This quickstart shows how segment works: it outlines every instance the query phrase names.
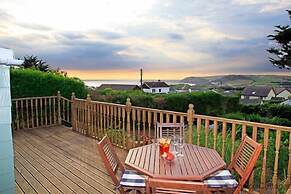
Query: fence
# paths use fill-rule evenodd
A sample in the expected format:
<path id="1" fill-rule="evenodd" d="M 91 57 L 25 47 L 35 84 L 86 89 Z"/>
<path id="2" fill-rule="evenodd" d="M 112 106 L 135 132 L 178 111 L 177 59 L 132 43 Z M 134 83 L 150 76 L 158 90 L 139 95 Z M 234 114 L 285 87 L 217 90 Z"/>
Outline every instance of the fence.
<path id="1" fill-rule="evenodd" d="M 187 135 L 188 142 L 207 147 L 217 150 L 224 159 L 228 162 L 231 160 L 240 142 L 242 137 L 246 134 L 250 136 L 255 140 L 263 144 L 263 149 L 257 167 L 249 180 L 248 189 L 248 193 L 278 193 L 284 188 L 289 188 L 291 180 L 291 127 L 273 125 L 208 116 L 195 114 L 193 105 L 190 104 L 187 113 L 186 113 L 132 106 L 129 98 L 125 105 L 94 101 L 91 100 L 89 95 L 86 99 L 77 99 L 73 94 L 71 100 L 61 97 L 59 92 L 57 96 L 32 98 L 25 98 L 13 100 L 14 129 L 18 129 L 51 126 L 63 123 L 71 124 L 73 130 L 90 137 L 100 139 L 106 134 L 109 136 L 113 144 L 117 146 L 125 149 L 146 144 L 154 141 L 156 124 L 157 122 L 164 123 L 183 123 L 188 126 Z"/>
<path id="2" fill-rule="evenodd" d="M 12 115 L 13 121 L 12 126 L 14 130 L 26 129 L 31 128 L 47 127 L 52 126 L 59 125 L 63 123 L 71 123 L 71 101 L 61 96 L 59 92 L 57 96 L 38 97 L 26 98 L 20 98 L 12 100 Z"/>

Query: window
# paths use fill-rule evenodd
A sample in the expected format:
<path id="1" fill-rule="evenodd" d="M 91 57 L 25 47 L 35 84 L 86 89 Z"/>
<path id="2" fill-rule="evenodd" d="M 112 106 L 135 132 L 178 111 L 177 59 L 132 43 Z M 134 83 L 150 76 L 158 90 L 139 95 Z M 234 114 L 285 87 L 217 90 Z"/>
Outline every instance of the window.
<path id="1" fill-rule="evenodd" d="M 159 89 L 159 93 L 161 93 L 161 89 Z"/>
<path id="2" fill-rule="evenodd" d="M 155 93 L 155 89 L 152 89 L 152 93 Z"/>

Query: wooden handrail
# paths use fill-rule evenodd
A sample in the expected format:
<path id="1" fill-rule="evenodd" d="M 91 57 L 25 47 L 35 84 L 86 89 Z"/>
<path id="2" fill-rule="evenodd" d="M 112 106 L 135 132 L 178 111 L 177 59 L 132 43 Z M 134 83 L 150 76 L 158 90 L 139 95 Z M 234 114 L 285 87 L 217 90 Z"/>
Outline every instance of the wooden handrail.
<path id="1" fill-rule="evenodd" d="M 265 128 L 267 127 L 271 129 L 276 129 L 284 131 L 291 132 L 291 127 L 277 125 L 271 124 L 261 123 L 249 121 L 240 120 L 224 118 L 220 117 L 218 117 L 203 115 L 195 114 L 194 118 L 200 118 L 212 120 L 216 120 L 220 122 L 234 123 L 237 124 L 251 126 L 256 126 L 261 128 Z"/>

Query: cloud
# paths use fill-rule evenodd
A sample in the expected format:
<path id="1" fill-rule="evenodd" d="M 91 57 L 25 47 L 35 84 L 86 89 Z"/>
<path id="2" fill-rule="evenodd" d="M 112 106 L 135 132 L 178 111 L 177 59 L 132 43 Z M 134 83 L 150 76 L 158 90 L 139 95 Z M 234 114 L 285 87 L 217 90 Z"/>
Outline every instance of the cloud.
<path id="1" fill-rule="evenodd" d="M 2 9 L 0 9 L 0 21 L 3 21 L 12 20 L 13 17 L 9 14 L 8 13 L 8 12 Z"/>
<path id="2" fill-rule="evenodd" d="M 184 40 L 184 39 L 183 35 L 175 33 L 168 33 L 168 38 L 171 40 L 175 41 L 179 41 Z"/>
<path id="3" fill-rule="evenodd" d="M 110 40 L 115 39 L 119 39 L 123 37 L 124 35 L 121 34 L 121 33 L 109 31 L 104 31 L 98 30 L 97 29 L 96 34 L 102 38 Z"/>
<path id="4" fill-rule="evenodd" d="M 275 12 L 279 10 L 282 11 L 287 9 L 290 8 L 291 4 L 291 1 L 289 0 L 234 0 L 233 2 L 236 4 L 250 6 L 256 6 L 258 9 L 260 13 L 270 13 Z"/>
<path id="5" fill-rule="evenodd" d="M 14 49 L 17 56 L 34 54 L 39 56 L 53 66 L 68 69 L 105 70 L 131 69 L 141 65 L 145 68 L 152 71 L 168 70 L 173 72 L 180 70 L 184 72 L 192 71 L 207 72 L 230 72 L 265 71 L 273 71 L 272 66 L 267 60 L 266 48 L 270 47 L 266 36 L 274 31 L 273 26 L 279 24 L 285 25 L 288 17 L 280 11 L 290 6 L 289 1 L 245 0 L 234 0 L 230 2 L 226 0 L 216 1 L 180 1 L 176 0 L 158 1 L 151 3 L 141 12 L 135 13 L 136 9 L 142 6 L 136 2 L 130 9 L 133 13 L 127 13 L 125 3 L 121 3 L 124 10 L 120 11 L 119 5 L 113 5 L 118 14 L 111 10 L 109 4 L 104 3 L 102 12 L 92 12 L 93 16 L 87 12 L 96 8 L 83 7 L 82 1 L 73 4 L 73 9 L 65 10 L 60 6 L 52 18 L 44 14 L 33 20 L 25 20 L 12 10 L 14 0 L 7 0 L 0 11 L 0 44 Z M 59 23 L 57 19 L 60 13 L 71 15 L 75 14 L 74 9 L 80 10 L 84 10 L 81 17 L 76 21 L 67 16 L 68 20 L 62 18 Z M 35 12 L 26 17 L 35 16 Z M 103 20 L 104 15 L 110 17 Z M 19 1 L 19 6 L 24 4 Z M 122 14 L 122 19 L 117 18 Z"/>
<path id="6" fill-rule="evenodd" d="M 83 33 L 75 31 L 63 31 L 65 32 L 61 32 L 57 34 L 56 33 L 56 38 L 61 41 L 68 40 L 74 40 L 86 38 L 86 35 Z"/>
<path id="7" fill-rule="evenodd" d="M 118 69 L 129 68 L 136 62 L 130 58 L 125 58 L 117 54 L 119 52 L 126 49 L 125 46 L 107 43 L 94 41 L 84 40 L 76 40 L 68 40 L 57 43 L 63 45 L 61 49 L 54 50 L 54 48 L 48 52 L 41 53 L 42 56 L 47 59 L 48 63 L 52 63 L 59 67 L 67 69 L 79 69 L 77 68 L 86 69 L 96 69 L 100 70 L 105 69 Z"/>
<path id="8" fill-rule="evenodd" d="M 51 31 L 52 29 L 52 28 L 47 26 L 38 24 L 30 23 L 17 23 L 16 25 L 20 26 L 21 27 L 33 30 L 40 31 Z"/>
<path id="9" fill-rule="evenodd" d="M 287 9 L 291 7 L 291 3 L 290 0 L 281 0 L 281 1 L 274 3 L 267 4 L 262 7 L 260 11 L 262 13 L 267 13 L 274 12 L 279 10 L 283 10 Z"/>

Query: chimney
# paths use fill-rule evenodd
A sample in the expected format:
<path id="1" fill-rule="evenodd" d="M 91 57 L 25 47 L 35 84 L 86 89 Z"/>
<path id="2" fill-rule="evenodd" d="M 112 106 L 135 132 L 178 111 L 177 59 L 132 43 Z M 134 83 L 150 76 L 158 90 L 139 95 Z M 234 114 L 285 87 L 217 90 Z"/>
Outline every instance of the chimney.
<path id="1" fill-rule="evenodd" d="M 143 71 L 141 67 L 140 72 L 140 86 L 142 86 L 143 82 Z"/>

